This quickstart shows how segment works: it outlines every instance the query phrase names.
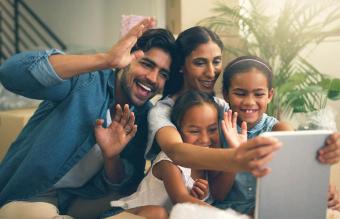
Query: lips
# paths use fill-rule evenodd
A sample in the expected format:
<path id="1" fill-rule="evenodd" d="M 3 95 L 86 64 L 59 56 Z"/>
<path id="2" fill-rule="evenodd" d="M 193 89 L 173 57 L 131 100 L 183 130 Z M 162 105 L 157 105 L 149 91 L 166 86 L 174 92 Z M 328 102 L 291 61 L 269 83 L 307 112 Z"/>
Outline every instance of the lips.
<path id="1" fill-rule="evenodd" d="M 212 89 L 213 88 L 215 84 L 215 80 L 200 80 L 201 85 L 207 88 Z"/>
<path id="2" fill-rule="evenodd" d="M 150 95 L 153 94 L 156 90 L 155 86 L 149 84 L 141 81 L 135 81 L 135 82 L 137 86 L 137 92 L 136 94 L 138 98 L 145 99 L 149 98 Z"/>

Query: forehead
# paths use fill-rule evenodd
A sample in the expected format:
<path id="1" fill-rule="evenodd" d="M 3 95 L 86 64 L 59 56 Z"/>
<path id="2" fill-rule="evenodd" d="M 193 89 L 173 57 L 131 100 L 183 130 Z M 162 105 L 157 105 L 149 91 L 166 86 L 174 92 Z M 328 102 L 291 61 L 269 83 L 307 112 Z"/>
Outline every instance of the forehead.
<path id="1" fill-rule="evenodd" d="M 181 123 L 182 126 L 195 124 L 204 125 L 206 121 L 210 126 L 212 122 L 217 122 L 217 110 L 212 104 L 204 103 L 205 104 L 196 105 L 192 106 L 186 110 L 186 111 L 183 116 Z"/>
<path id="2" fill-rule="evenodd" d="M 209 42 L 202 44 L 201 44 L 194 50 L 191 53 L 188 57 L 193 58 L 199 57 L 202 56 L 211 57 L 220 56 L 222 51 L 221 50 L 218 45 L 214 42 L 210 40 Z"/>
<path id="3" fill-rule="evenodd" d="M 268 86 L 268 82 L 267 78 L 264 73 L 255 68 L 252 68 L 251 70 L 244 72 L 237 73 L 232 76 L 231 81 L 231 88 L 235 88 L 239 87 L 246 88 L 260 88 L 264 87 L 267 88 Z"/>
<path id="4" fill-rule="evenodd" d="M 149 50 L 145 52 L 144 51 L 144 56 L 140 59 L 149 60 L 155 63 L 159 68 L 163 69 L 170 70 L 171 60 L 172 62 L 170 54 L 166 52 L 162 49 L 158 48 L 153 48 Z"/>

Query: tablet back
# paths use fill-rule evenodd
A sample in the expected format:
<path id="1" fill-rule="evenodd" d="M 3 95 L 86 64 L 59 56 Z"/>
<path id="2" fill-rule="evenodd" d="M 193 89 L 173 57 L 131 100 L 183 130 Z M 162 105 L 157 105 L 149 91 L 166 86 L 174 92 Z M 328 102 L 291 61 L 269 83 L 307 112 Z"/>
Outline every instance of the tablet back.
<path id="1" fill-rule="evenodd" d="M 322 219 L 326 217 L 329 178 L 330 172 L 330 165 L 320 164 L 316 158 L 317 152 L 324 144 L 327 137 L 332 132 L 321 130 L 314 130 L 312 131 L 272 132 L 264 133 L 265 136 L 271 136 L 280 139 L 283 143 L 283 147 L 276 152 L 273 159 L 268 166 L 273 170 L 270 174 L 257 180 L 256 208 L 255 209 L 255 219 Z"/>

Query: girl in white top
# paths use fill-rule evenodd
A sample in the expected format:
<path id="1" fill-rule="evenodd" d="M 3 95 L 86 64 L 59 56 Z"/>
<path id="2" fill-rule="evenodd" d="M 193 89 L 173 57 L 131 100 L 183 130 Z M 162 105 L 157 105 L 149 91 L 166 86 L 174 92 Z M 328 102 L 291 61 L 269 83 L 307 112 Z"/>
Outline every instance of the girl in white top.
<path id="1" fill-rule="evenodd" d="M 176 165 L 172 161 L 164 152 L 160 152 L 147 175 L 143 180 L 134 194 L 116 201 L 112 201 L 111 205 L 115 207 L 120 207 L 131 213 L 135 213 L 135 208 L 140 209 L 144 207 L 161 205 L 169 212 L 174 204 L 188 202 L 205 205 L 209 202 L 209 190 L 207 174 L 209 174 L 209 181 L 211 186 L 215 186 L 214 184 L 218 183 L 220 177 L 225 177 L 226 173 L 219 173 L 207 172 L 203 170 L 196 170 L 183 167 Z M 218 128 L 219 119 L 219 109 L 217 104 L 212 96 L 203 92 L 195 91 L 189 91 L 177 99 L 171 113 L 171 120 L 180 132 L 184 142 L 192 144 L 201 147 L 215 147 L 220 144 Z M 236 127 L 236 119 L 234 119 L 234 130 L 232 131 L 231 119 L 226 118 L 224 121 L 224 131 L 229 128 L 227 137 L 233 144 L 233 138 L 238 137 Z"/>

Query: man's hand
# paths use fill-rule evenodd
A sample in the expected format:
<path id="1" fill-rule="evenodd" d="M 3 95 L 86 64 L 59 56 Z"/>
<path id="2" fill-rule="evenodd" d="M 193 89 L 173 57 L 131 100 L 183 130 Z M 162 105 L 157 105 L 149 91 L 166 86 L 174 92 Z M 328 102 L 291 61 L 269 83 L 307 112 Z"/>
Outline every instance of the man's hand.
<path id="1" fill-rule="evenodd" d="M 239 146 L 242 143 L 247 141 L 247 126 L 246 122 L 243 121 L 241 125 L 241 132 L 239 135 L 237 128 L 237 116 L 238 116 L 237 112 L 232 113 L 232 111 L 228 109 L 228 112 L 224 112 L 224 118 L 221 123 L 222 131 L 228 144 L 230 148 L 235 148 Z"/>
<path id="2" fill-rule="evenodd" d="M 155 26 L 155 19 L 151 17 L 149 17 L 144 19 L 136 25 L 124 36 L 106 53 L 105 52 L 105 57 L 109 66 L 112 68 L 123 68 L 130 64 L 132 60 L 143 56 L 145 54 L 140 50 L 138 50 L 131 54 L 131 50 L 137 41 L 138 38 L 147 30 Z"/>
<path id="3" fill-rule="evenodd" d="M 324 147 L 318 151 L 318 158 L 320 162 L 327 164 L 334 164 L 340 161 L 340 132 L 338 132 L 330 135 L 327 139 Z"/>
<path id="4" fill-rule="evenodd" d="M 274 138 L 261 136 L 258 136 L 245 142 L 240 145 L 240 147 L 236 148 L 234 157 L 233 162 L 237 163 L 241 168 L 241 170 L 251 172 L 254 176 L 259 177 L 264 176 L 271 172 L 270 168 L 266 167 L 266 164 L 271 161 L 273 157 L 273 153 L 277 150 L 282 146 L 281 142 Z"/>
<path id="5" fill-rule="evenodd" d="M 192 188 L 190 191 L 190 195 L 198 199 L 202 200 L 207 197 L 209 190 L 209 188 L 208 181 L 203 179 L 197 178 L 199 179 L 196 179 Z"/>
<path id="6" fill-rule="evenodd" d="M 106 128 L 102 127 L 104 120 L 96 120 L 95 134 L 96 140 L 102 151 L 103 157 L 107 159 L 111 159 L 115 157 L 120 154 L 130 140 L 133 138 L 137 131 L 137 125 L 134 124 L 135 120 L 134 113 L 129 111 L 129 106 L 126 104 L 123 111 L 120 105 L 116 105 L 115 115 L 113 119 L 111 124 Z"/>
<path id="7" fill-rule="evenodd" d="M 340 211 L 340 205 L 339 194 L 335 186 L 333 185 L 329 185 L 328 196 L 328 208 L 331 208 L 329 209 Z"/>

